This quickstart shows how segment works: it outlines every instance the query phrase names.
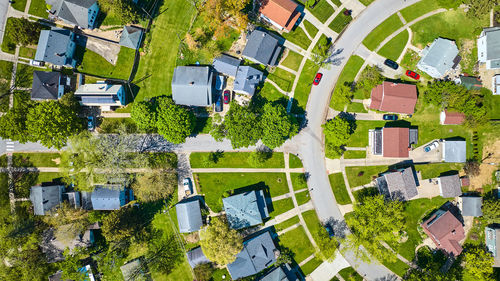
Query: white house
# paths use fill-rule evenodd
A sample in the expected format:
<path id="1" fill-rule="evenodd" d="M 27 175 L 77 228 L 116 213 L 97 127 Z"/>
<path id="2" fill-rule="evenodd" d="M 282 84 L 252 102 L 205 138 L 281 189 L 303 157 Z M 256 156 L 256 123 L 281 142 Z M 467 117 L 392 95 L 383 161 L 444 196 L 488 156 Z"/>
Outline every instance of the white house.
<path id="1" fill-rule="evenodd" d="M 81 105 L 88 106 L 95 106 L 100 107 L 104 111 L 109 111 L 112 107 L 116 107 L 126 105 L 126 94 L 123 85 L 115 85 L 109 84 L 102 82 L 94 84 L 85 84 L 80 86 L 75 92 L 75 97 L 79 100 Z"/>
<path id="2" fill-rule="evenodd" d="M 484 28 L 481 34 L 477 41 L 478 53 L 478 61 L 486 64 L 486 69 L 500 69 L 500 27 Z"/>

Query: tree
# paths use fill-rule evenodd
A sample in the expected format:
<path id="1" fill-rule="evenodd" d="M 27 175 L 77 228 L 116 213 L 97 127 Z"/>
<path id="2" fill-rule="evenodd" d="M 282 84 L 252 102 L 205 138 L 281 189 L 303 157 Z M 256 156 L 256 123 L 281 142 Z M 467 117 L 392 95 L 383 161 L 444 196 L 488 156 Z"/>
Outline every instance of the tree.
<path id="1" fill-rule="evenodd" d="M 172 172 L 163 171 L 159 170 L 154 170 L 148 173 L 138 175 L 132 185 L 132 188 L 136 197 L 141 201 L 145 202 L 149 202 L 161 200 L 170 198 L 174 192 L 177 188 L 177 175 Z"/>
<path id="2" fill-rule="evenodd" d="M 335 257 L 335 253 L 339 245 L 339 244 L 338 240 L 334 237 L 330 237 L 328 233 L 325 228 L 321 225 L 320 226 L 320 227 L 316 234 L 316 240 L 317 244 L 321 251 L 320 254 L 321 258 L 326 261 L 327 260 L 333 260 Z"/>
<path id="3" fill-rule="evenodd" d="M 214 266 L 210 263 L 204 263 L 198 265 L 194 268 L 194 272 L 197 281 L 208 281 L 212 279 L 212 275 L 215 270 L 213 267 Z"/>
<path id="4" fill-rule="evenodd" d="M 325 36 L 322 36 L 318 42 L 313 54 L 313 59 L 315 63 L 321 65 L 321 66 L 325 64 L 330 55 L 330 48 L 332 44 L 332 39 Z"/>
<path id="5" fill-rule="evenodd" d="M 337 86 L 336 87 L 334 93 L 333 92 L 332 102 L 334 109 L 338 110 L 339 111 L 343 111 L 346 104 L 350 104 L 353 97 L 353 94 L 351 90 L 351 87 L 345 84 L 341 84 Z"/>
<path id="6" fill-rule="evenodd" d="M 168 97 L 162 97 L 158 99 L 157 125 L 158 133 L 164 137 L 167 140 L 173 143 L 178 144 L 183 143 L 188 136 L 192 133 L 195 125 L 195 118 L 192 112 L 174 103 L 172 99 Z"/>
<path id="7" fill-rule="evenodd" d="M 295 118 L 287 113 L 285 108 L 281 104 L 275 105 L 268 103 L 264 105 L 263 112 L 261 116 L 260 125 L 262 129 L 262 142 L 267 146 L 272 149 L 280 146 L 288 139 L 292 137 L 297 134 L 298 130 L 298 126 Z"/>
<path id="8" fill-rule="evenodd" d="M 172 272 L 176 265 L 180 260 L 182 254 L 179 248 L 178 244 L 173 235 L 167 235 L 161 232 L 155 232 L 152 236 L 151 240 L 148 244 L 148 249 L 145 255 L 145 260 L 150 270 L 164 274 L 168 274 Z"/>
<path id="9" fill-rule="evenodd" d="M 361 73 L 357 81 L 356 86 L 356 90 L 360 91 L 364 94 L 365 98 L 369 98 L 371 93 L 371 90 L 376 86 L 382 83 L 384 79 L 384 78 L 379 67 L 377 66 L 371 66 L 367 65 L 363 71 Z"/>
<path id="10" fill-rule="evenodd" d="M 324 132 L 326 140 L 326 156 L 329 158 L 337 158 L 343 153 L 342 146 L 346 145 L 351 135 L 354 131 L 354 123 L 342 117 L 337 116 L 323 124 Z"/>
<path id="11" fill-rule="evenodd" d="M 139 212 L 135 207 L 131 206 L 127 206 L 115 211 L 110 212 L 103 220 L 101 229 L 103 235 L 108 242 L 118 242 L 124 240 L 133 236 L 141 229 L 144 223 L 141 218 Z"/>
<path id="12" fill-rule="evenodd" d="M 479 18 L 484 17 L 485 14 L 489 14 L 492 8 L 499 4 L 499 0 L 463 0 L 463 3 L 469 6 L 469 10 L 467 12 L 467 16 L 471 17 L 472 18 Z M 458 2 L 460 1 L 455 1 Z"/>
<path id="13" fill-rule="evenodd" d="M 346 244 L 348 249 L 353 249 L 358 257 L 366 261 L 369 261 L 367 254 L 359 248 L 362 246 L 372 255 L 376 258 L 382 261 L 395 262 L 397 257 L 380 244 L 385 241 L 388 245 L 398 245 L 402 235 L 401 230 L 405 227 L 404 223 L 405 217 L 402 203 L 398 201 L 386 201 L 382 195 L 372 197 L 366 197 L 362 203 L 354 204 L 354 211 L 353 215 L 346 218 L 347 223 L 351 228 L 352 234 L 347 237 Z"/>
<path id="14" fill-rule="evenodd" d="M 464 170 L 466 174 L 471 176 L 475 176 L 479 175 L 480 171 L 480 165 L 478 161 L 474 160 L 467 160 L 465 166 L 464 165 Z"/>
<path id="15" fill-rule="evenodd" d="M 280 250 L 279 256 L 277 257 L 275 265 L 278 266 L 284 265 L 287 264 L 291 264 L 293 261 L 294 254 L 289 248 L 282 246 L 281 246 L 279 250 Z"/>
<path id="16" fill-rule="evenodd" d="M 155 106 L 152 102 L 140 101 L 134 103 L 131 112 L 131 117 L 134 121 L 139 129 L 143 130 L 147 132 L 152 132 L 156 129 L 156 125 L 157 119 Z"/>
<path id="17" fill-rule="evenodd" d="M 249 3 L 249 0 L 209 0 L 204 3 L 201 11 L 201 15 L 208 24 L 208 27 L 211 33 L 213 33 L 216 38 L 225 38 L 229 34 L 228 29 L 234 26 L 241 31 L 241 30 L 245 29 L 248 23 L 248 18 L 246 14 L 243 10 Z"/>
<path id="18" fill-rule="evenodd" d="M 467 280 L 488 281 L 494 281 L 493 274 L 493 267 L 494 259 L 492 255 L 483 248 L 475 246 L 467 247 L 467 248 L 464 252 L 464 275 L 470 278 L 466 279 Z"/>
<path id="19" fill-rule="evenodd" d="M 67 108 L 76 113 L 80 113 L 81 109 L 81 106 L 79 102 L 76 98 L 74 94 L 74 92 L 64 94 L 59 100 L 59 103 L 63 106 Z"/>
<path id="20" fill-rule="evenodd" d="M 484 200 L 482 207 L 483 214 L 483 218 L 489 223 L 496 223 L 500 222 L 500 200 L 493 198 L 489 198 Z"/>
<path id="21" fill-rule="evenodd" d="M 255 152 L 251 152 L 248 157 L 247 162 L 253 167 L 259 167 L 263 166 L 266 161 L 271 158 L 273 153 L 272 150 L 267 149 L 263 148 L 258 148 Z"/>
<path id="22" fill-rule="evenodd" d="M 132 1 L 128 0 L 100 0 L 99 3 L 101 9 L 105 14 L 111 12 L 120 20 L 122 24 L 135 23 L 139 20 L 140 15 L 137 11 L 132 4 Z"/>
<path id="23" fill-rule="evenodd" d="M 68 202 L 64 202 L 60 207 L 55 210 L 53 210 L 51 216 L 45 216 L 41 219 L 49 225 L 57 230 L 61 229 L 61 226 L 67 225 L 71 225 L 70 230 L 72 233 L 79 234 L 84 232 L 90 223 L 88 219 L 89 213 L 85 210 L 81 208 L 75 208 L 71 206 Z"/>
<path id="24" fill-rule="evenodd" d="M 212 220 L 210 225 L 205 230 L 200 233 L 200 244 L 204 254 L 210 260 L 220 265 L 225 265 L 231 263 L 236 260 L 236 255 L 243 249 L 242 238 L 238 232 L 234 229 L 229 228 L 225 219 L 219 218 L 217 217 Z"/>
<path id="25" fill-rule="evenodd" d="M 5 114 L 0 117 L 0 138 L 7 139 L 16 140 L 22 143 L 35 140 L 30 134 L 27 128 L 26 123 L 26 110 L 23 108 L 15 107 L 8 110 Z"/>
<path id="26" fill-rule="evenodd" d="M 64 259 L 60 264 L 60 268 L 59 268 L 62 272 L 62 280 L 68 280 L 83 281 L 88 280 L 85 273 L 79 270 L 83 266 L 81 261 L 85 256 L 85 248 L 78 247 L 71 251 L 67 248 L 63 253 Z"/>
<path id="27" fill-rule="evenodd" d="M 56 101 L 39 102 L 34 108 L 29 109 L 26 122 L 28 131 L 33 135 L 34 139 L 40 140 L 43 145 L 49 147 L 54 147 L 59 149 L 66 145 L 68 137 L 80 132 L 83 128 L 83 124 L 81 119 L 77 117 L 77 114 L 69 108 Z"/>
<path id="28" fill-rule="evenodd" d="M 41 25 L 35 22 L 32 22 L 25 18 L 13 18 L 13 17 L 8 20 L 12 23 L 12 28 L 7 29 L 7 36 L 19 45 L 24 46 L 37 43 L 41 29 Z"/>
<path id="29" fill-rule="evenodd" d="M 233 148 L 247 147 L 253 145 L 255 145 L 260 138 L 261 132 L 259 125 L 258 119 L 256 114 L 251 111 L 248 107 L 241 106 L 235 102 L 232 102 L 229 110 L 227 113 L 223 124 L 227 131 L 226 136 L 231 142 Z"/>

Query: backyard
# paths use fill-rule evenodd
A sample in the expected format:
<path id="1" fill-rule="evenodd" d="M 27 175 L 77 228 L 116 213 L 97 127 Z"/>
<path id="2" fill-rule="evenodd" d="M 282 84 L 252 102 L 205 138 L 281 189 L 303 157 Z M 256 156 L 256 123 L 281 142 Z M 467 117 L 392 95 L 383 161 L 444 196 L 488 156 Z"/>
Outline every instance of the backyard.
<path id="1" fill-rule="evenodd" d="M 360 167 L 346 167 L 346 172 L 347 178 L 349 182 L 350 187 L 352 188 L 363 185 L 369 184 L 375 176 L 376 178 L 379 174 L 388 170 L 388 166 L 364 166 Z"/>
<path id="2" fill-rule="evenodd" d="M 103 58 L 103 57 L 96 53 L 79 46 L 77 49 L 77 54 L 81 59 L 81 63 L 76 67 L 80 72 L 103 77 L 110 78 L 114 78 L 126 80 L 128 79 L 131 73 L 134 62 L 135 50 L 121 46 L 116 65 L 113 65 Z"/>

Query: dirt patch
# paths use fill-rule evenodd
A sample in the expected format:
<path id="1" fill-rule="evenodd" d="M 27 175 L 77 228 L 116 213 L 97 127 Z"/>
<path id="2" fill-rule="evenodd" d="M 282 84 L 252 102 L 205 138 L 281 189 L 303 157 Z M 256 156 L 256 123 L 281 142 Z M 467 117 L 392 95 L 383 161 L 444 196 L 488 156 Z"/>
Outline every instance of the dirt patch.
<path id="1" fill-rule="evenodd" d="M 480 166 L 480 171 L 478 176 L 472 176 L 470 179 L 470 184 L 471 184 L 470 188 L 475 190 L 479 190 L 485 185 L 492 184 L 492 173 L 497 170 L 497 166 L 488 164 L 489 163 L 496 163 L 500 162 L 500 140 L 496 140 L 496 141 L 492 143 L 486 144 L 483 149 L 483 156 L 484 162 Z"/>
<path id="2" fill-rule="evenodd" d="M 472 51 L 475 46 L 475 41 L 473 40 L 468 39 L 464 39 L 462 40 L 461 41 L 461 46 L 459 51 L 462 58 L 461 64 L 465 70 L 469 69 L 473 69 L 473 65 L 476 63 L 476 59 L 477 59 L 472 52 Z"/>
<path id="3" fill-rule="evenodd" d="M 192 233 L 184 236 L 185 239 L 187 243 L 195 243 L 199 242 L 199 236 L 197 232 L 193 233 Z"/>
<path id="4" fill-rule="evenodd" d="M 52 160 L 55 164 L 59 165 L 61 161 L 61 159 L 59 158 L 54 158 L 56 159 L 51 159 L 51 162 Z"/>

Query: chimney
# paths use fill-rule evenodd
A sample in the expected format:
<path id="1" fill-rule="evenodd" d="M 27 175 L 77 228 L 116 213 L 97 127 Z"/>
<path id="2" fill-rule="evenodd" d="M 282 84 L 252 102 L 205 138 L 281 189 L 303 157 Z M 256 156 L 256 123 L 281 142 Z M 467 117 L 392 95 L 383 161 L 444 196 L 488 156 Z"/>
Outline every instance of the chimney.
<path id="1" fill-rule="evenodd" d="M 193 81 L 188 84 L 190 85 L 194 85 L 194 81 Z"/>

